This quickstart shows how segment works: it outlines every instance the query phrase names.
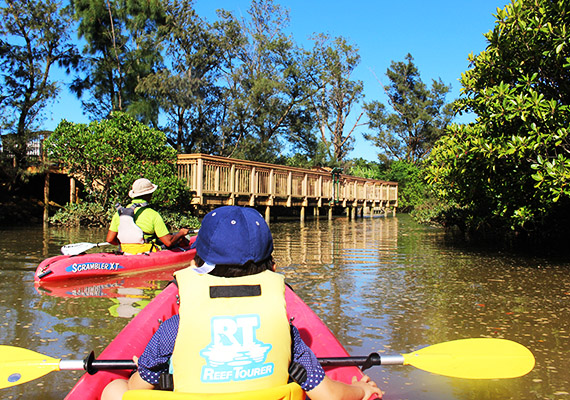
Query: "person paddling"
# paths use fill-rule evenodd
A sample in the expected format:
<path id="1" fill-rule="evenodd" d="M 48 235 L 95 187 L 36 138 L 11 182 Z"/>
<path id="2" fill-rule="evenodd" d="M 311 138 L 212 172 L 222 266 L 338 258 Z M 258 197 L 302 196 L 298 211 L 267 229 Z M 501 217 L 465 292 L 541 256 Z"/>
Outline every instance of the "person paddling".
<path id="1" fill-rule="evenodd" d="M 140 178 L 133 183 L 132 188 L 129 192 L 132 201 L 126 208 L 118 205 L 117 212 L 113 215 L 106 239 L 108 243 L 121 246 L 121 251 L 127 254 L 135 254 L 160 250 L 160 242 L 169 249 L 184 240 L 189 231 L 186 227 L 181 229 L 175 234 L 170 234 L 160 214 L 149 206 L 153 192 L 159 187 L 146 178 Z"/>
<path id="2" fill-rule="evenodd" d="M 369 399 L 373 394 L 381 398 L 382 392 L 367 375 L 359 380 L 355 377 L 350 385 L 328 378 L 312 350 L 303 342 L 297 329 L 289 323 L 286 312 L 284 277 L 275 272 L 272 235 L 263 217 L 255 209 L 232 206 L 225 206 L 214 210 L 205 216 L 194 245 L 197 252 L 191 266 L 175 273 L 180 299 L 180 312 L 162 323 L 149 342 L 140 358 L 133 358 L 138 364 L 138 370 L 128 380 L 113 380 L 103 391 L 102 400 L 118 400 L 130 389 L 157 389 L 160 381 L 172 374 L 174 391 L 184 393 L 231 393 L 263 390 L 267 399 L 267 390 L 284 387 L 291 378 L 302 388 L 291 399 L 303 398 L 304 392 L 313 400 Z"/>

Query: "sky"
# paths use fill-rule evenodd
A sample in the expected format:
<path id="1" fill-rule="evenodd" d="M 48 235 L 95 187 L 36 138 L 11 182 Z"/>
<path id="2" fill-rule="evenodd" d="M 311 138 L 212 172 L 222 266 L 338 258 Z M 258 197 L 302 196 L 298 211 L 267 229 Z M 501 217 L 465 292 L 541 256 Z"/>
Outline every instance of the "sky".
<path id="1" fill-rule="evenodd" d="M 376 100 L 388 104 L 382 85 L 389 84 L 386 73 L 392 61 L 404 61 L 407 54 L 411 54 L 423 82 L 430 86 L 433 79 L 440 79 L 452 88 L 446 99 L 450 102 L 460 96 L 460 76 L 470 67 L 467 58 L 470 53 L 477 54 L 485 50 L 487 43 L 483 35 L 494 28 L 497 7 L 503 8 L 511 1 L 503 0 L 322 0 L 274 0 L 289 10 L 290 24 L 287 31 L 297 43 L 308 49 L 312 47 L 310 37 L 316 33 L 327 33 L 334 37 L 343 36 L 358 48 L 361 61 L 352 78 L 363 81 L 365 102 Z M 48 111 L 48 119 L 44 125 L 48 129 L 54 129 L 63 118 L 73 122 L 89 122 L 88 116 L 83 115 L 80 102 L 64 87 L 58 100 Z M 210 22 L 216 21 L 216 10 L 221 8 L 246 17 L 251 0 L 195 0 L 195 9 L 200 16 Z M 361 157 L 371 161 L 377 161 L 377 148 L 363 138 L 362 133 L 368 131 L 366 126 L 358 126 L 354 133 L 356 141 L 354 151 L 349 154 L 349 158 Z M 351 112 L 345 129 L 351 129 L 361 111 L 359 106 Z M 475 117 L 467 115 L 455 122 L 471 122 Z M 65 83 L 69 83 L 72 77 L 63 77 Z M 364 115 L 360 122 L 367 122 Z"/>

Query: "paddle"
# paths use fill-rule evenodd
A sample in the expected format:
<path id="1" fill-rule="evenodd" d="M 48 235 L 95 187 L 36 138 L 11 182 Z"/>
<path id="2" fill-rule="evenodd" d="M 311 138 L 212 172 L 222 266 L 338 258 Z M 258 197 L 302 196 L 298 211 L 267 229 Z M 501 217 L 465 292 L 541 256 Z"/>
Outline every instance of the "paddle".
<path id="1" fill-rule="evenodd" d="M 92 248 L 97 247 L 102 247 L 111 244 L 107 242 L 95 243 L 82 242 L 80 243 L 71 244 L 61 247 L 62 254 L 67 255 L 77 255 L 82 253 Z"/>
<path id="2" fill-rule="evenodd" d="M 374 353 L 367 357 L 331 358 L 320 361 L 322 366 L 340 366 L 353 365 L 362 366 L 363 370 L 375 365 L 409 365 L 436 374 L 452 377 L 470 379 L 492 379 L 513 378 L 525 375 L 533 369 L 535 362 L 533 354 L 526 347 L 510 340 L 489 338 L 474 338 L 450 341 L 426 347 L 412 353 L 395 356 L 380 356 Z"/>
<path id="3" fill-rule="evenodd" d="M 474 338 L 457 340 L 433 345 L 408 354 L 392 356 L 380 356 L 376 353 L 362 357 L 337 357 L 317 358 L 323 366 L 362 366 L 363 370 L 375 365 L 411 365 L 426 371 L 446 376 L 470 379 L 494 379 L 519 377 L 528 373 L 533 369 L 535 361 L 531 352 L 524 346 L 510 340 L 487 338 Z M 86 370 L 90 375 L 100 370 L 133 370 L 136 366 L 132 360 L 95 360 L 93 351 L 86 360 L 63 360 L 52 358 L 30 350 L 11 346 L 0 346 L 0 352 L 3 356 L 0 362 L 0 389 L 13 386 L 33 380 L 54 371 L 65 370 Z"/>
<path id="4" fill-rule="evenodd" d="M 62 254 L 71 256 L 80 254 L 95 247 L 100 247 L 110 245 L 110 243 L 106 242 L 97 243 L 81 242 L 82 243 L 69 244 L 61 247 Z M 200 230 L 194 229 L 189 232 L 196 233 Z M 191 236 L 186 234 L 186 239 L 190 240 Z"/>

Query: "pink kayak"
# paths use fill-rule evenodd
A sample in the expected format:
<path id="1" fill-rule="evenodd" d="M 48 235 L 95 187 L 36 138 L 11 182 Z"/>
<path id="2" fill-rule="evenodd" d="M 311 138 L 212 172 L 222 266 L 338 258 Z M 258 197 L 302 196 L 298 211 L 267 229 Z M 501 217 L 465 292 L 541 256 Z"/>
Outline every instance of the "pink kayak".
<path id="1" fill-rule="evenodd" d="M 105 349 L 97 359 L 101 360 L 132 359 L 133 355 L 140 356 L 151 337 L 158 327 L 160 323 L 178 312 L 177 297 L 177 286 L 169 285 L 128 324 Z M 328 357 L 349 357 L 348 353 L 332 333 L 319 318 L 291 289 L 287 288 L 286 292 L 287 312 L 290 318 L 294 318 L 294 324 L 299 330 L 303 339 L 311 348 L 319 358 Z M 130 371 L 100 371 L 92 375 L 84 374 L 66 397 L 67 400 L 93 400 L 100 399 L 101 392 L 110 381 L 119 378 L 126 378 L 130 375 Z M 341 367 L 324 367 L 327 375 L 333 379 L 351 384 L 353 375 L 361 379 L 362 373 L 357 366 L 343 366 Z"/>
<path id="2" fill-rule="evenodd" d="M 38 294 L 59 297 L 75 298 L 88 297 L 103 297 L 107 298 L 124 297 L 120 292 L 124 289 L 149 289 L 156 290 L 164 288 L 169 280 L 173 280 L 173 273 L 181 267 L 175 268 L 169 267 L 164 269 L 144 271 L 137 273 L 105 276 L 89 279 L 73 279 L 45 281 L 40 281 L 35 283 L 35 288 Z"/>
<path id="3" fill-rule="evenodd" d="M 36 270 L 34 278 L 36 283 L 59 281 L 68 279 L 89 278 L 132 273 L 153 269 L 162 269 L 188 266 L 195 254 L 195 249 L 186 247 L 155 252 L 132 255 L 123 255 L 111 253 L 84 253 L 77 255 L 61 255 L 48 258 L 41 263 Z M 189 242 L 194 243 L 195 235 Z"/>

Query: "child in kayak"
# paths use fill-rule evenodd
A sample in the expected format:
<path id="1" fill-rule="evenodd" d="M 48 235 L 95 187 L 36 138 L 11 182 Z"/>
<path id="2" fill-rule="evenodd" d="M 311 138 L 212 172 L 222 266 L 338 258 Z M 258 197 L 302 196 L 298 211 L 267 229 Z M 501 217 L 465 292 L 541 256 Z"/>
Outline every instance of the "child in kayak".
<path id="1" fill-rule="evenodd" d="M 162 323 L 147 345 L 138 361 L 138 369 L 128 380 L 116 380 L 107 385 L 102 394 L 102 400 L 119 400 L 128 389 L 156 389 L 162 377 L 172 373 L 175 391 L 185 393 L 234 393 L 283 387 L 291 376 L 312 400 L 349 399 L 367 400 L 374 395 L 381 397 L 383 393 L 367 375 L 358 381 L 355 376 L 351 385 L 327 378 L 313 351 L 303 342 L 297 329 L 289 324 L 285 308 L 285 286 L 283 276 L 274 272 L 272 235 L 263 217 L 255 209 L 232 206 L 224 206 L 206 214 L 194 245 L 197 254 L 190 267 L 175 273 L 180 295 L 180 313 Z"/>

